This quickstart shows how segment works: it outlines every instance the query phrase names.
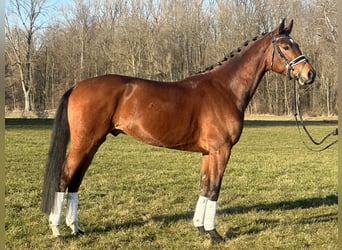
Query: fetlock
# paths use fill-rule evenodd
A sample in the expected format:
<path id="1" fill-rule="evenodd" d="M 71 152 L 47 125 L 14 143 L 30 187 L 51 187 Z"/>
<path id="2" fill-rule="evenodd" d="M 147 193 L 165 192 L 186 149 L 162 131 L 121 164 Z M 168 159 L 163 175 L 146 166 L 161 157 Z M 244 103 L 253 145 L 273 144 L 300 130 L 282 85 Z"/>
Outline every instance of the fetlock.
<path id="1" fill-rule="evenodd" d="M 54 225 L 50 224 L 50 227 L 52 231 L 52 236 L 53 238 L 57 238 L 61 236 L 60 232 L 59 227 L 58 225 Z"/>
<path id="2" fill-rule="evenodd" d="M 73 223 L 69 225 L 67 225 L 71 228 L 72 232 L 72 235 L 77 235 L 75 236 L 79 235 L 83 235 L 84 233 L 79 227 L 76 221 L 75 223 Z"/>

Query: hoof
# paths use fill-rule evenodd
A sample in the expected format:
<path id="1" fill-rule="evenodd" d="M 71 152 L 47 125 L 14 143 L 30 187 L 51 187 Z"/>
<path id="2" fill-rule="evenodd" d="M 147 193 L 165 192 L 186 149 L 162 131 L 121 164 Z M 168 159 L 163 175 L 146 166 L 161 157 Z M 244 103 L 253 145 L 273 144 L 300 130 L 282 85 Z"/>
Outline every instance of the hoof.
<path id="1" fill-rule="evenodd" d="M 200 235 L 203 235 L 207 233 L 204 228 L 204 226 L 197 227 L 198 230 Z"/>
<path id="2" fill-rule="evenodd" d="M 216 229 L 211 230 L 207 231 L 205 230 L 203 226 L 199 227 L 197 227 L 198 230 L 200 235 L 209 234 L 211 238 L 211 242 L 214 244 L 219 243 L 225 241 L 223 237 L 218 233 Z"/>
<path id="3" fill-rule="evenodd" d="M 224 242 L 224 238 L 218 233 L 216 229 L 211 230 L 206 232 L 210 235 L 211 239 L 211 241 L 214 245 L 215 244 L 219 243 Z"/>
<path id="4" fill-rule="evenodd" d="M 84 235 L 84 231 L 83 231 L 80 229 L 79 228 L 77 232 L 72 232 L 72 235 L 76 237 Z"/>
<path id="5" fill-rule="evenodd" d="M 70 227 L 72 231 L 72 235 L 75 236 L 80 236 L 84 235 L 84 231 L 80 229 L 77 223 L 74 224 L 69 225 L 69 227 Z"/>

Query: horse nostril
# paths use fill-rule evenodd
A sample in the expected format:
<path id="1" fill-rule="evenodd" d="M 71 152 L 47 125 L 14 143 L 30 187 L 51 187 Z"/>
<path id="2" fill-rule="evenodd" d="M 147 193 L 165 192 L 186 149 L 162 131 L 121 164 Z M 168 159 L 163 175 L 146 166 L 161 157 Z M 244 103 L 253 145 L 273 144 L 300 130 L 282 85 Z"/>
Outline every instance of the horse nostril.
<path id="1" fill-rule="evenodd" d="M 317 73 L 313 70 L 310 70 L 309 73 L 309 78 L 313 80 L 311 81 L 315 80 L 316 74 Z"/>
<path id="2" fill-rule="evenodd" d="M 311 83 L 315 80 L 316 72 L 314 70 L 310 70 L 308 73 L 308 82 Z"/>

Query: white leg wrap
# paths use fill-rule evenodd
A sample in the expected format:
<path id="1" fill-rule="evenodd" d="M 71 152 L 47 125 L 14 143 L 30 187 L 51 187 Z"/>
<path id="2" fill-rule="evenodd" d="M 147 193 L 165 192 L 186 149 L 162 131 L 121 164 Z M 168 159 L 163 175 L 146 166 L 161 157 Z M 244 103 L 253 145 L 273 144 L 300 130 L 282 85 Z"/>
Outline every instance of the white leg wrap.
<path id="1" fill-rule="evenodd" d="M 204 221 L 204 228 L 207 232 L 208 231 L 215 229 L 215 222 L 216 210 L 217 202 L 215 201 L 208 200 L 205 212 Z"/>
<path id="2" fill-rule="evenodd" d="M 208 200 L 209 199 L 203 196 L 199 196 L 199 198 L 197 202 L 195 211 L 193 219 L 193 223 L 195 227 L 199 227 L 204 226 L 204 221 L 206 209 L 207 204 Z"/>
<path id="3" fill-rule="evenodd" d="M 78 223 L 78 218 L 77 220 L 78 214 L 78 193 L 76 192 L 69 192 L 67 196 L 67 200 L 66 219 L 66 224 L 71 228 L 72 232 L 72 234 L 76 234 L 80 233 L 83 234 L 82 230 L 79 228 Z"/>
<path id="4" fill-rule="evenodd" d="M 77 222 L 78 198 L 78 194 L 77 192 L 67 193 L 67 199 L 66 218 L 66 224 L 69 226 Z"/>
<path id="5" fill-rule="evenodd" d="M 49 216 L 49 224 L 52 225 L 56 226 L 60 225 L 60 222 L 62 211 L 64 199 L 64 192 L 56 192 L 55 194 L 55 198 L 53 208 L 52 206 L 51 212 Z"/>
<path id="6" fill-rule="evenodd" d="M 63 204 L 64 200 L 64 192 L 56 192 L 55 195 L 54 204 L 51 210 L 51 212 L 49 216 L 49 222 L 50 228 L 51 228 L 53 233 L 53 237 L 57 237 L 60 236 L 59 226 L 62 213 Z"/>

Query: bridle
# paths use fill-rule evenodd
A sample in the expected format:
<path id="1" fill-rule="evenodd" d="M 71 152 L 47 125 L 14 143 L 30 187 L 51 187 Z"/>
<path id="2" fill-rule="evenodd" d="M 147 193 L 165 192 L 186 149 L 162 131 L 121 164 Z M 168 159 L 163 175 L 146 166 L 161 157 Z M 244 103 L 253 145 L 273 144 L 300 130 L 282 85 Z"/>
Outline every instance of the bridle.
<path id="1" fill-rule="evenodd" d="M 338 136 L 338 128 L 335 129 L 324 137 L 319 141 L 314 140 L 305 125 L 302 117 L 300 105 L 299 97 L 297 97 L 296 84 L 296 80 L 300 78 L 303 69 L 305 65 L 308 61 L 305 55 L 301 55 L 290 61 L 286 57 L 277 44 L 277 41 L 281 39 L 290 39 L 292 38 L 282 36 L 275 38 L 272 31 L 272 41 L 273 47 L 271 63 L 271 68 L 272 70 L 275 51 L 277 51 L 278 55 L 281 57 L 286 64 L 287 72 L 287 79 L 292 80 L 293 78 L 294 96 L 294 100 L 293 105 L 294 115 L 297 127 L 302 141 L 306 148 L 312 151 L 320 152 L 327 149 L 338 142 L 338 140 L 335 140 L 326 145 L 321 148 L 317 149 L 313 149 L 307 145 L 303 139 L 299 126 L 299 122 L 297 117 L 299 114 L 300 121 L 303 128 L 308 137 L 315 146 L 320 146 L 331 136 Z M 297 76 L 291 77 L 291 73 L 295 69 L 292 67 L 302 62 L 304 62 L 302 67 Z"/>
<path id="2" fill-rule="evenodd" d="M 272 41 L 273 47 L 271 63 L 271 68 L 272 70 L 275 52 L 276 50 L 278 54 L 283 60 L 286 64 L 287 72 L 287 76 L 289 80 L 294 79 L 292 78 L 298 79 L 301 77 L 302 69 L 303 71 L 305 65 L 308 61 L 305 55 L 303 55 L 303 54 L 290 61 L 289 61 L 281 50 L 279 46 L 277 45 L 277 41 L 281 39 L 290 39 L 290 38 L 282 36 L 275 38 L 275 37 L 272 31 L 271 36 L 272 34 Z M 302 62 L 304 62 L 302 67 L 297 76 L 292 77 L 291 74 L 292 71 L 294 71 L 293 65 L 294 66 Z"/>

